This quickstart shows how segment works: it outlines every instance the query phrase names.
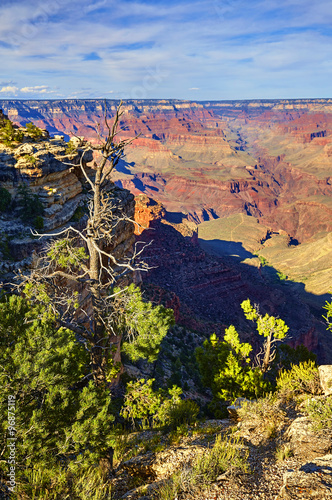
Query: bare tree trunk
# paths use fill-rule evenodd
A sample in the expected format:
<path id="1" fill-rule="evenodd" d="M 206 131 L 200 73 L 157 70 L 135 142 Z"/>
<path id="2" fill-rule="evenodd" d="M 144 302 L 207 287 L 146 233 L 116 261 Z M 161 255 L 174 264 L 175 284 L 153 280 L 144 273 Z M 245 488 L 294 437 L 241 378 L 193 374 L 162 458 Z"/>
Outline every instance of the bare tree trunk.
<path id="1" fill-rule="evenodd" d="M 270 364 L 271 348 L 272 334 L 271 334 L 267 337 L 266 342 L 266 348 L 264 358 L 263 360 L 262 373 L 266 373 L 268 370 Z"/>
<path id="2" fill-rule="evenodd" d="M 107 190 L 108 176 L 123 156 L 125 148 L 137 137 L 131 139 L 117 140 L 118 130 L 122 114 L 120 102 L 111 128 L 108 123 L 105 102 L 105 123 L 107 130 L 107 136 L 97 147 L 86 143 L 85 150 L 93 149 L 100 152 L 102 156 L 99 163 L 95 169 L 93 178 L 88 176 L 84 163 L 84 150 L 81 157 L 80 167 L 92 194 L 89 207 L 89 217 L 85 228 L 81 230 L 71 226 L 56 234 L 43 236 L 54 236 L 58 238 L 53 244 L 51 252 L 45 254 L 42 266 L 27 279 L 36 286 L 36 296 L 40 295 L 38 289 L 40 282 L 44 284 L 53 300 L 51 305 L 60 325 L 71 329 L 81 338 L 86 340 L 90 353 L 90 358 L 93 380 L 98 387 L 107 384 L 107 365 L 112 352 L 112 342 L 116 337 L 116 324 L 112 324 L 113 307 L 112 298 L 108 293 L 119 279 L 128 272 L 146 269 L 132 265 L 134 260 L 144 249 L 134 250 L 133 255 L 118 259 L 107 248 L 114 235 L 114 229 L 120 221 L 131 220 L 116 206 Z M 81 303 L 75 308 L 77 290 L 83 284 L 87 293 Z M 64 235 L 61 241 L 59 235 Z"/>

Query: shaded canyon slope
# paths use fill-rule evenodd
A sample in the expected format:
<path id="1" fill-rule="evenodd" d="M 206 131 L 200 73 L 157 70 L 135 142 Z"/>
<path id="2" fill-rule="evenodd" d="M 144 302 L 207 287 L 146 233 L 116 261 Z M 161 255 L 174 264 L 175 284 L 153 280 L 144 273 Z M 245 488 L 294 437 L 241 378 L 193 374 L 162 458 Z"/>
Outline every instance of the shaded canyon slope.
<path id="1" fill-rule="evenodd" d="M 114 174 L 113 181 L 137 195 L 143 195 L 144 203 L 138 204 L 137 215 L 147 229 L 139 238 L 155 240 L 147 256 L 157 268 L 145 280 L 149 286 L 167 290 L 168 302 L 179 309 L 178 314 L 186 322 L 195 315 L 196 329 L 205 330 L 234 322 L 243 332 L 251 330 L 241 319 L 240 301 L 248 297 L 262 305 L 263 309 L 284 318 L 293 330 L 293 345 L 303 341 L 324 359 L 332 359 L 321 315 L 321 308 L 331 287 L 332 177 L 332 99 L 302 99 L 297 100 L 193 102 L 177 100 L 147 100 L 125 101 L 121 135 L 125 137 L 138 136 Z M 75 134 L 97 142 L 96 126 L 99 122 L 102 135 L 104 102 L 100 100 L 65 100 L 61 101 L 0 101 L 0 106 L 17 125 L 31 121 L 52 133 Z M 107 101 L 109 116 L 115 113 L 117 101 Z"/>

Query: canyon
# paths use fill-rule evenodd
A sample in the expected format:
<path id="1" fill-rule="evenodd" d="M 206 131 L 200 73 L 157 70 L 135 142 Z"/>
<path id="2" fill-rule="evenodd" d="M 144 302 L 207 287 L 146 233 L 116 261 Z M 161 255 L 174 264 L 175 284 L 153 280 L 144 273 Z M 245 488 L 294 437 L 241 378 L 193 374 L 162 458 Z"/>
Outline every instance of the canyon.
<path id="1" fill-rule="evenodd" d="M 309 100 L 204 102 L 200 103 L 185 101 L 125 101 L 123 106 L 122 137 L 139 136 L 128 149 L 125 160 L 118 165 L 113 181 L 137 194 L 142 192 L 162 203 L 169 212 L 180 212 L 196 223 L 241 212 L 256 217 L 276 230 L 283 229 L 302 244 L 321 232 L 328 233 L 332 228 L 331 196 L 332 192 L 332 101 L 328 99 Z M 81 136 L 96 142 L 98 123 L 101 136 L 105 133 L 103 100 L 66 100 L 61 101 L 0 101 L 0 106 L 15 123 L 22 125 L 30 121 L 52 133 Z M 114 114 L 117 102 L 108 100 L 107 106 L 109 117 Z"/>
<path id="2" fill-rule="evenodd" d="M 118 187 L 127 189 L 136 196 L 136 221 L 142 225 L 136 231 L 138 240 L 153 243 L 146 249 L 146 257 L 153 269 L 142 279 L 148 293 L 174 308 L 178 320 L 198 331 L 222 333 L 225 326 L 234 323 L 244 336 L 254 343 L 254 334 L 241 315 L 240 302 L 249 297 L 261 306 L 261 310 L 281 316 L 288 323 L 292 331 L 291 345 L 295 346 L 303 342 L 325 361 L 332 359 L 330 341 L 321 317 L 323 305 L 331 288 L 332 226 L 332 99 L 296 99 L 284 100 L 194 102 L 179 100 L 128 100 L 123 103 L 124 114 L 121 120 L 121 138 L 137 137 L 112 175 L 112 179 Z M 63 135 L 67 141 L 73 135 L 95 142 L 105 134 L 104 115 L 105 102 L 100 100 L 18 101 L 2 100 L 0 106 L 13 122 L 22 126 L 31 121 L 54 136 Z M 107 101 L 108 116 L 113 117 L 118 101 Z M 68 190 L 78 202 L 74 181 L 68 178 Z M 52 139 L 55 148 L 60 139 Z M 37 175 L 33 185 L 38 185 Z"/>

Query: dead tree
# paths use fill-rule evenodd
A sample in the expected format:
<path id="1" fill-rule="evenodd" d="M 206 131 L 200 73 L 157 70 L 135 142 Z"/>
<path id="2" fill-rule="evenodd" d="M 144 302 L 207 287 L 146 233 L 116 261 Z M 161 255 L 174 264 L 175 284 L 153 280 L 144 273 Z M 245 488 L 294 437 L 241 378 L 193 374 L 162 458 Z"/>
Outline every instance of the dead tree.
<path id="1" fill-rule="evenodd" d="M 107 138 L 102 140 L 98 131 L 100 144 L 96 145 L 85 143 L 81 157 L 80 166 L 87 184 L 90 189 L 87 220 L 84 228 L 80 230 L 71 226 L 58 233 L 38 236 L 57 237 L 48 244 L 44 254 L 40 257 L 31 274 L 23 279 L 24 292 L 27 297 L 46 303 L 53 313 L 58 325 L 74 331 L 78 339 L 85 344 L 90 353 L 91 375 L 96 385 L 100 386 L 111 380 L 114 375 L 114 352 L 120 342 L 114 305 L 115 299 L 119 300 L 120 291 L 113 292 L 114 285 L 127 274 L 140 270 L 147 270 L 147 265 L 139 260 L 144 248 L 136 244 L 131 254 L 117 259 L 111 249 L 114 237 L 121 224 L 133 222 L 116 203 L 109 188 L 109 175 L 124 155 L 125 148 L 135 139 L 118 139 L 120 120 L 123 113 L 120 102 L 111 127 L 108 122 L 105 102 L 105 124 L 107 132 Z M 101 157 L 92 174 L 84 167 L 84 155 L 89 148 L 100 152 Z"/>

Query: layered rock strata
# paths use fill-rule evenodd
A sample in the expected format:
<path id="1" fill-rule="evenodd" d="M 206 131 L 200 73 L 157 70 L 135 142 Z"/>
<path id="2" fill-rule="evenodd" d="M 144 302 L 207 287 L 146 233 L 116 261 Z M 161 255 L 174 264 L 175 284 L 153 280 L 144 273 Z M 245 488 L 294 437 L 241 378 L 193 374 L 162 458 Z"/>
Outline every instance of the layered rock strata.
<path id="1" fill-rule="evenodd" d="M 68 224 L 80 224 L 79 219 L 83 216 L 81 223 L 84 225 L 84 209 L 72 219 L 79 205 L 83 205 L 88 199 L 88 188 L 80 166 L 83 151 L 82 147 L 74 148 L 64 141 L 63 135 L 50 138 L 47 132 L 43 132 L 42 136 L 37 140 L 29 136 L 24 128 L 20 128 L 24 134 L 23 142 L 9 147 L 0 142 L 0 185 L 9 191 L 13 199 L 13 210 L 0 215 L 0 229 L 2 261 L 0 265 L 0 270 L 4 273 L 10 273 L 20 268 L 30 266 L 33 252 L 41 250 L 46 238 L 38 239 L 31 238 L 30 224 L 21 222 L 15 202 L 20 199 L 20 187 L 26 184 L 33 195 L 37 195 L 44 208 L 42 232 L 47 233 L 52 232 L 56 233 Z M 133 223 L 127 220 L 134 218 L 135 208 L 134 196 L 128 191 L 120 188 L 109 181 L 107 189 L 114 201 L 115 211 L 123 220 L 118 223 L 112 235 L 112 241 L 108 248 L 118 259 L 130 251 L 135 240 Z M 88 175 L 93 175 L 93 169 L 85 164 L 93 160 L 92 150 L 84 150 L 84 165 Z M 72 146 L 78 146 L 78 140 L 74 137 Z M 0 120 L 7 120 L 6 116 L 0 113 Z M 79 141 L 82 146 L 85 144 Z"/>
<path id="2" fill-rule="evenodd" d="M 253 302 L 259 304 L 261 312 L 281 317 L 290 328 L 289 343 L 295 346 L 304 344 L 318 355 L 320 363 L 331 358 L 332 354 L 329 345 L 329 337 L 324 324 L 316 319 L 298 293 L 294 293 L 293 289 L 265 279 L 259 268 L 243 264 L 239 258 L 231 255 L 220 258 L 205 253 L 196 243 L 192 236 L 183 236 L 168 220 L 151 218 L 148 228 L 136 238 L 143 243 L 150 243 L 144 254 L 144 258 L 150 265 L 150 273 L 142 275 L 144 285 L 152 297 L 156 287 L 161 287 L 170 296 L 175 295 L 180 300 L 174 302 L 179 321 L 187 327 L 206 334 L 217 333 L 222 337 L 226 327 L 233 323 L 239 330 L 242 338 L 250 342 L 258 351 L 260 339 L 252 325 L 245 320 L 240 305 L 242 301 L 250 297 Z"/>
<path id="3" fill-rule="evenodd" d="M 168 211 L 188 213 L 195 223 L 240 212 L 260 217 L 275 230 L 283 229 L 300 242 L 308 241 L 318 233 L 331 231 L 332 212 L 329 200 L 332 194 L 331 174 L 332 162 L 332 104 L 330 99 L 294 99 L 288 100 L 223 101 L 201 103 L 177 100 L 129 100 L 124 102 L 124 113 L 121 124 L 123 137 L 140 136 L 127 151 L 126 161 L 121 163 L 114 179 L 122 186 L 128 188 L 135 194 L 143 193 L 162 202 Z M 52 132 L 61 131 L 69 135 L 71 131 L 97 141 L 95 123 L 100 122 L 103 129 L 104 102 L 97 100 L 65 100 L 61 101 L 0 101 L 10 117 L 21 125 L 30 120 Z M 110 117 L 114 114 L 118 101 L 109 100 L 107 104 Z"/>

